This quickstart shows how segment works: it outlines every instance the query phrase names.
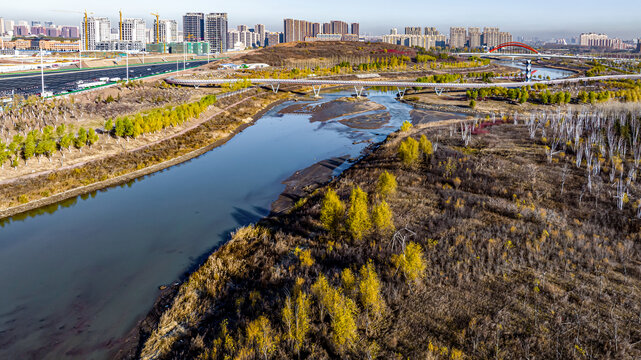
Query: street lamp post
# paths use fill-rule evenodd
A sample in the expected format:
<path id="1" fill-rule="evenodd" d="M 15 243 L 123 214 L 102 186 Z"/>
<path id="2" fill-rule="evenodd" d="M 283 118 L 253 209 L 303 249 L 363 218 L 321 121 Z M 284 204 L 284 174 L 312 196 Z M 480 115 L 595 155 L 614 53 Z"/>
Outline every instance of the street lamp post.
<path id="1" fill-rule="evenodd" d="M 128 84 L 129 80 L 129 73 L 128 64 L 129 52 L 127 49 L 126 54 L 126 81 Z"/>
<path id="2" fill-rule="evenodd" d="M 41 97 L 45 98 L 45 94 L 44 77 L 44 70 L 43 57 L 43 53 L 41 49 L 40 53 L 41 61 Z"/>

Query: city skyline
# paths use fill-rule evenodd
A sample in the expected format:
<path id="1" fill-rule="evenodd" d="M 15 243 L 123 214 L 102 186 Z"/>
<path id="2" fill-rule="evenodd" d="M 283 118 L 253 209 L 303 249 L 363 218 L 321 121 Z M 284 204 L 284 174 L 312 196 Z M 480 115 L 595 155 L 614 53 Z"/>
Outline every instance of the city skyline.
<path id="1" fill-rule="evenodd" d="M 116 0 L 106 4 L 93 4 L 88 10 L 93 11 L 95 16 L 103 16 L 112 19 L 117 18 L 118 10 L 122 9 L 123 15 L 129 18 L 142 18 L 151 23 L 153 18 L 150 12 L 159 12 L 162 18 L 179 21 L 186 12 L 228 12 L 230 25 L 263 23 L 270 31 L 282 31 L 282 21 L 286 18 L 304 18 L 314 22 L 324 22 L 337 18 L 360 23 L 362 34 L 375 35 L 386 35 L 391 28 L 403 28 L 407 26 L 433 26 L 445 33 L 451 27 L 463 26 L 470 27 L 490 24 L 503 28 L 516 36 L 539 37 L 562 37 L 575 36 L 584 32 L 606 33 L 626 39 L 639 38 L 641 34 L 635 15 L 641 11 L 641 4 L 623 0 L 611 0 L 606 8 L 592 0 L 583 1 L 580 6 L 543 0 L 532 6 L 525 12 L 506 13 L 506 9 L 512 9 L 513 5 L 505 0 L 494 1 L 490 4 L 462 0 L 454 4 L 395 4 L 391 10 L 388 2 L 377 0 L 369 1 L 366 8 L 359 2 L 346 3 L 331 0 L 318 4 L 302 4 L 288 0 L 277 2 L 276 6 L 265 7 L 257 0 L 248 0 L 240 4 L 213 5 L 204 1 L 195 1 L 180 10 L 168 2 L 138 2 L 134 4 L 120 0 Z M 19 3 L 6 4 L 0 17 L 7 19 L 52 21 L 61 25 L 78 25 L 81 15 L 72 12 L 84 10 L 68 7 L 52 8 L 49 2 L 35 0 L 27 6 Z"/>

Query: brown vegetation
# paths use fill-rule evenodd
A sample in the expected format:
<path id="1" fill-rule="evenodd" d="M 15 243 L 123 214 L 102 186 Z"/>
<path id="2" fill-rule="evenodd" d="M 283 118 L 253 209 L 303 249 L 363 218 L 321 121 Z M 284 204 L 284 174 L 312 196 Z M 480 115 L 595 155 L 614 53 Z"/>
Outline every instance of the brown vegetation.
<path id="1" fill-rule="evenodd" d="M 340 42 L 322 42 L 306 42 L 286 43 L 264 48 L 252 53 L 246 55 L 241 58 L 242 61 L 250 63 L 266 63 L 273 66 L 289 66 L 298 64 L 302 60 L 317 60 L 322 61 L 336 58 L 338 60 L 335 64 L 350 58 L 358 59 L 386 57 L 401 54 L 412 57 L 416 55 L 416 50 L 408 47 L 390 44 L 380 43 Z"/>
<path id="2" fill-rule="evenodd" d="M 317 191 L 291 212 L 240 230 L 181 286 L 180 292 L 144 345 L 141 358 L 335 358 L 498 358 L 639 358 L 641 354 L 641 267 L 637 207 L 629 202 L 620 211 L 617 198 L 608 192 L 586 192 L 586 170 L 575 167 L 572 154 L 557 155 L 550 161 L 545 143 L 530 139 L 528 126 L 500 122 L 484 128 L 480 135 L 472 135 L 466 126 L 419 126 L 391 136 L 382 146 L 329 185 L 338 197 Z M 397 178 L 396 192 L 385 191 L 385 202 L 393 214 L 394 236 L 362 225 L 362 234 L 353 237 L 350 207 L 359 209 L 361 217 L 380 203 L 382 185 L 376 180 L 385 171 Z M 419 140 L 422 134 L 431 141 L 433 153 L 404 164 L 398 157 L 399 146 L 409 136 Z M 323 210 L 323 198 L 333 204 L 345 203 L 345 212 Z M 641 191 L 634 182 L 625 191 L 632 199 L 640 198 Z M 256 327 L 264 329 L 261 342 L 255 337 Z M 304 250 L 306 261 L 299 259 Z"/>

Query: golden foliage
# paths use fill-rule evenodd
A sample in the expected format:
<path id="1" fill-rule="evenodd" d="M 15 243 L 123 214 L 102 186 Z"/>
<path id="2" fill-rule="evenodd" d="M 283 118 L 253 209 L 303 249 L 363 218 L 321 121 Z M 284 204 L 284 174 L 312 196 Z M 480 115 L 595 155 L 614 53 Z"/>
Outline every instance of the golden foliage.
<path id="1" fill-rule="evenodd" d="M 423 254 L 423 249 L 418 243 L 410 242 L 406 247 L 404 252 L 401 255 L 392 255 L 392 262 L 396 268 L 401 270 L 405 276 L 408 282 L 414 282 L 423 277 L 427 266 Z"/>
<path id="2" fill-rule="evenodd" d="M 360 271 L 361 279 L 359 286 L 360 299 L 364 307 L 372 317 L 377 318 L 382 314 L 385 302 L 381 294 L 381 284 L 372 262 L 370 260 L 367 265 L 362 267 Z"/>
<path id="3" fill-rule="evenodd" d="M 287 332 L 286 335 L 286 339 L 291 342 L 294 350 L 299 353 L 303 345 L 310 326 L 310 301 L 306 293 L 299 291 L 294 301 L 289 297 L 287 297 L 282 313 L 282 319 L 285 324 Z"/>
<path id="4" fill-rule="evenodd" d="M 397 188 L 397 184 L 396 177 L 392 174 L 384 170 L 380 175 L 377 182 L 377 193 L 383 197 L 387 197 L 395 193 Z"/>
<path id="5" fill-rule="evenodd" d="M 314 264 L 314 260 L 311 254 L 311 249 L 303 250 L 298 247 L 296 247 L 294 253 L 298 258 L 302 267 L 310 267 Z"/>
<path id="6" fill-rule="evenodd" d="M 363 191 L 360 187 L 352 188 L 352 192 L 350 196 L 350 208 L 348 214 L 347 224 L 350 233 L 355 240 L 361 240 L 366 232 L 371 228 L 371 221 L 368 209 L 367 193 Z"/>
<path id="7" fill-rule="evenodd" d="M 334 190 L 330 188 L 327 191 L 323 200 L 320 219 L 324 227 L 329 230 L 333 231 L 337 231 L 340 225 L 340 221 L 344 215 L 345 207 L 338 196 Z"/>
<path id="8" fill-rule="evenodd" d="M 383 200 L 378 204 L 373 207 L 372 212 L 372 219 L 375 226 L 381 233 L 389 233 L 394 231 L 395 227 L 393 223 L 393 215 L 388 203 Z"/>
<path id="9" fill-rule="evenodd" d="M 398 150 L 398 153 L 401 160 L 405 165 L 410 165 L 415 162 L 418 158 L 419 152 L 419 145 L 417 141 L 411 137 L 409 137 L 401 143 Z"/>
<path id="10" fill-rule="evenodd" d="M 278 342 L 278 338 L 271 326 L 269 321 L 266 317 L 261 315 L 259 318 L 249 323 L 246 329 L 246 334 L 248 343 L 253 344 L 266 360 L 268 358 L 270 353 L 274 351 Z"/>
<path id="11" fill-rule="evenodd" d="M 406 121 L 405 120 L 401 126 L 400 130 L 401 132 L 405 132 L 411 129 L 413 126 L 410 122 Z"/>

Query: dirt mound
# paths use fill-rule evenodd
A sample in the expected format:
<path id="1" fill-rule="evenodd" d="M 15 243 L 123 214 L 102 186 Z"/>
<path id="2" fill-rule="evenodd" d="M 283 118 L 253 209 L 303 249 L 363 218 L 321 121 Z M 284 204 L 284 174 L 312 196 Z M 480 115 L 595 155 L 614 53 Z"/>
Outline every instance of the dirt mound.
<path id="1" fill-rule="evenodd" d="M 325 60 L 334 58 L 342 60 L 352 58 L 376 58 L 396 56 L 408 56 L 413 57 L 417 53 L 414 49 L 402 46 L 382 43 L 338 42 L 295 42 L 281 44 L 265 48 L 242 57 L 242 61 L 249 63 L 266 63 L 273 66 L 290 65 L 302 60 Z"/>

